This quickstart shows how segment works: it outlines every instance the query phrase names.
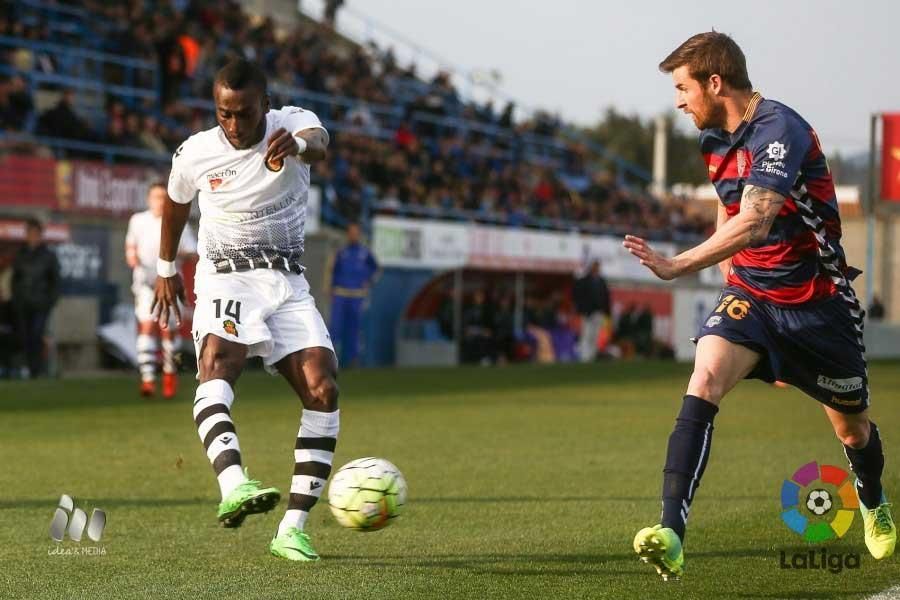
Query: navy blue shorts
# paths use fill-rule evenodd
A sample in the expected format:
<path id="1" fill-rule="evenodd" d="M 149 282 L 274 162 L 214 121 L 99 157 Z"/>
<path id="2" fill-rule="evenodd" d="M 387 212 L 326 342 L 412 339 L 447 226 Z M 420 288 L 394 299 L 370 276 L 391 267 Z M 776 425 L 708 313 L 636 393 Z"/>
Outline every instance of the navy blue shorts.
<path id="1" fill-rule="evenodd" d="M 861 331 L 857 331 L 848 302 L 839 295 L 823 300 L 794 307 L 786 307 L 758 300 L 739 288 L 727 286 L 722 292 L 717 305 L 700 330 L 698 336 L 715 335 L 749 348 L 761 354 L 761 360 L 747 377 L 768 382 L 781 381 L 795 386 L 825 405 L 842 413 L 859 413 L 869 406 L 869 397 L 867 372 Z"/>

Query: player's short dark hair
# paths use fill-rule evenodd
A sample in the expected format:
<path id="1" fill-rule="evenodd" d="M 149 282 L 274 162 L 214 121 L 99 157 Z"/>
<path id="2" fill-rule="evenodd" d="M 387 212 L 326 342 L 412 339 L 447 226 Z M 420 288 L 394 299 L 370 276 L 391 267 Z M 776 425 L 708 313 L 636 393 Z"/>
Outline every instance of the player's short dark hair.
<path id="1" fill-rule="evenodd" d="M 149 186 L 148 191 L 157 188 L 161 188 L 165 191 L 167 191 L 168 187 L 166 182 L 160 180 L 152 182 Z"/>
<path id="2" fill-rule="evenodd" d="M 36 218 L 32 217 L 25 220 L 26 229 L 36 229 L 42 232 L 43 230 L 43 226 L 41 222 Z"/>
<path id="3" fill-rule="evenodd" d="M 712 74 L 716 74 L 731 87 L 740 90 L 752 90 L 752 85 L 747 72 L 745 55 L 735 41 L 726 34 L 714 31 L 695 34 L 668 55 L 658 66 L 663 73 L 669 73 L 682 66 L 687 66 L 691 77 L 704 84 Z"/>
<path id="4" fill-rule="evenodd" d="M 261 68 L 256 64 L 245 59 L 236 59 L 229 62 L 218 71 L 215 78 L 215 84 L 225 87 L 232 90 L 244 90 L 250 88 L 256 89 L 264 94 L 267 92 L 267 77 Z"/>

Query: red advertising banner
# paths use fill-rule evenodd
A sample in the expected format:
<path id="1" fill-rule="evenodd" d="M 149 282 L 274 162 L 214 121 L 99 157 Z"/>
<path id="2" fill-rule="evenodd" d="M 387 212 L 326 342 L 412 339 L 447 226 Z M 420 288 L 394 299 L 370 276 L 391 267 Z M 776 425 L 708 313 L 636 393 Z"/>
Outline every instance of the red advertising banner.
<path id="1" fill-rule="evenodd" d="M 900 202 L 900 113 L 887 113 L 882 115 L 883 127 L 881 196 L 885 201 Z"/>
<path id="2" fill-rule="evenodd" d="M 124 165 L 108 165 L 100 162 L 59 160 L 44 158 L 12 155 L 0 157 L 0 206 L 34 207 L 51 209 L 74 214 L 118 218 L 124 219 L 136 212 L 146 209 L 146 196 L 149 185 L 156 181 L 165 181 L 164 173 L 147 167 Z"/>
<path id="3" fill-rule="evenodd" d="M 149 185 L 155 181 L 164 181 L 160 173 L 152 169 L 140 167 L 113 165 L 80 161 L 57 161 L 57 193 L 62 210 L 73 213 L 126 218 L 135 213 L 146 209 L 146 197 Z"/>
<path id="4" fill-rule="evenodd" d="M 58 204 L 56 189 L 56 160 L 49 158 L 9 155 L 0 157 L 0 205 L 33 207 L 40 208 L 56 208 Z"/>

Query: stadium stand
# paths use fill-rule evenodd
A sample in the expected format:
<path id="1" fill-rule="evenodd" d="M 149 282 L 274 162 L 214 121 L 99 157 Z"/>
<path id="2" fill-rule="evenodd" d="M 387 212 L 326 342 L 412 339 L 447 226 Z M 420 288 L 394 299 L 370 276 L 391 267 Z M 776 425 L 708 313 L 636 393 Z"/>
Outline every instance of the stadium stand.
<path id="1" fill-rule="evenodd" d="M 241 55 L 260 62 L 270 74 L 273 105 L 296 104 L 316 111 L 332 133 L 331 159 L 313 174 L 324 192 L 323 220 L 337 225 L 378 212 L 414 216 L 599 233 L 639 231 L 657 239 L 690 239 L 708 230 L 712 224 L 676 197 L 657 199 L 642 190 L 642 169 L 614 157 L 615 173 L 604 168 L 610 158 L 604 150 L 564 134 L 564 124 L 540 111 L 527 120 L 515 123 L 512 103 L 497 112 L 491 102 L 481 105 L 463 100 L 445 72 L 425 81 L 417 77 L 415 65 L 399 66 L 391 49 L 357 44 L 335 33 L 329 25 L 302 18 L 293 30 L 281 31 L 271 19 L 246 14 L 239 3 L 186 0 L 174 2 L 106 2 L 87 0 L 59 3 L 21 0 L 0 2 L 0 120 L 4 145 L 22 152 L 48 146 L 58 157 L 101 158 L 109 162 L 155 164 L 164 170 L 171 153 L 190 133 L 214 125 L 211 97 L 212 75 L 226 60 Z"/>

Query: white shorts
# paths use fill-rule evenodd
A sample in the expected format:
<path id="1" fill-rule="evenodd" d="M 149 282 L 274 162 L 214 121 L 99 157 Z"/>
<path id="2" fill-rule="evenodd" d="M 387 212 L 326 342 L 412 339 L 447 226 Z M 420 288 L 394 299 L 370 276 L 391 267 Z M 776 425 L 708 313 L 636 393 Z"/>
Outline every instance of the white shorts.
<path id="1" fill-rule="evenodd" d="M 192 332 L 198 361 L 206 335 L 211 334 L 248 347 L 248 357 L 261 356 L 268 372 L 276 374 L 275 363 L 291 353 L 313 347 L 324 347 L 333 351 L 331 337 L 309 291 L 309 285 L 304 276 L 272 269 L 256 269 L 250 271 L 223 273 L 197 273 L 195 282 L 196 304 L 194 311 Z"/>
<path id="2" fill-rule="evenodd" d="M 155 296 L 153 287 L 141 286 L 133 289 L 135 301 L 135 315 L 138 322 L 141 323 L 155 320 L 151 311 L 151 307 Z"/>
<path id="3" fill-rule="evenodd" d="M 135 300 L 134 306 L 136 319 L 138 323 L 151 322 L 158 322 L 157 317 L 152 313 L 151 309 L 155 296 L 155 292 L 154 288 L 146 286 L 132 287 Z M 192 307 L 187 306 L 179 302 L 180 313 L 183 320 L 190 319 L 193 311 Z M 178 332 L 178 328 L 175 324 L 175 320 L 174 311 L 170 312 L 169 325 L 170 330 Z"/>

